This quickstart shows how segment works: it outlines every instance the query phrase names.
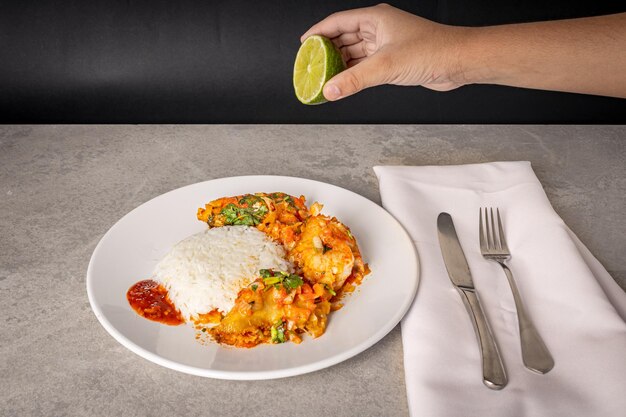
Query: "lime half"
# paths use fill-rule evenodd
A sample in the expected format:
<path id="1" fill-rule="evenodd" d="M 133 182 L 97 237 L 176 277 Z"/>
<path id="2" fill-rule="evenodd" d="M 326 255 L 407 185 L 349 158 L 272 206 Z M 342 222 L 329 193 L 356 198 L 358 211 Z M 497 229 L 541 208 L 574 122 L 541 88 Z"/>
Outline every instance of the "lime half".
<path id="1" fill-rule="evenodd" d="M 322 36 L 314 35 L 306 39 L 302 44 L 297 54 L 294 65 L 293 82 L 296 96 L 300 102 L 308 105 L 325 103 L 327 101 L 323 94 L 323 87 L 328 80 L 346 68 L 340 52 L 330 40 Z"/>

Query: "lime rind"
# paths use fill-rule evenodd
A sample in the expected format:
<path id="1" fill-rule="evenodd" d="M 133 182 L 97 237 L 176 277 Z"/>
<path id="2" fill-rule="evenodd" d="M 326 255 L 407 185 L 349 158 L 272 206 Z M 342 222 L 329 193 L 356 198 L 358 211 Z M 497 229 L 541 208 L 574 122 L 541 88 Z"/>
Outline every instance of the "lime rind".
<path id="1" fill-rule="evenodd" d="M 309 105 L 325 103 L 327 101 L 323 94 L 323 87 L 328 80 L 346 68 L 340 52 L 330 40 L 322 36 L 315 35 L 306 39 L 301 46 L 299 50 L 294 64 L 293 83 L 296 96 L 301 103 Z"/>

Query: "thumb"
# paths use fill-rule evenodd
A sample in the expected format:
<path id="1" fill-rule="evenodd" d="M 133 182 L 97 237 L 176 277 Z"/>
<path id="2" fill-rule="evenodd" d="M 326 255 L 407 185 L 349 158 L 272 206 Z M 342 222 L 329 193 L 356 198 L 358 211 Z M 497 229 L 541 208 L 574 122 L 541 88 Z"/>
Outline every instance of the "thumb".
<path id="1" fill-rule="evenodd" d="M 334 101 L 354 94 L 366 88 L 384 84 L 389 78 L 390 62 L 385 55 L 378 53 L 364 59 L 360 62 L 336 75 L 325 84 L 323 91 L 325 98 L 330 101 Z"/>

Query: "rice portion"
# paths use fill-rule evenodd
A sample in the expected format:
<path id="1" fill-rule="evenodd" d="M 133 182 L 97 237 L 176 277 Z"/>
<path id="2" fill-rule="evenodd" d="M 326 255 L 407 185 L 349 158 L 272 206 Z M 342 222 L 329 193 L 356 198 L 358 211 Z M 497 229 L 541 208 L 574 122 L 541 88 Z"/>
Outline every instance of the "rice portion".
<path id="1" fill-rule="evenodd" d="M 176 244 L 172 249 L 156 266 L 153 275 L 155 280 L 163 284 L 168 291 L 169 298 L 180 311 L 185 320 L 190 320 L 199 315 L 217 309 L 224 314 L 231 310 L 239 290 L 248 285 L 259 276 L 259 269 L 272 269 L 293 273 L 293 265 L 285 259 L 285 248 L 254 227 L 242 226 L 225 226 L 206 230 L 191 236 Z"/>

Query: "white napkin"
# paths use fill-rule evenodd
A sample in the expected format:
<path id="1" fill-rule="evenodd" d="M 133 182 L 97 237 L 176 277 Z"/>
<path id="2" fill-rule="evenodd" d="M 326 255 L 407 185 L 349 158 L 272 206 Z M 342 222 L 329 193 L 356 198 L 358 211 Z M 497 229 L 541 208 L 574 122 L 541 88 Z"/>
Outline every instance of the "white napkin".
<path id="1" fill-rule="evenodd" d="M 402 333 L 407 393 L 411 416 L 481 416 L 626 416 L 626 295 L 553 210 L 529 162 L 497 162 L 476 165 L 407 167 L 381 166 L 374 168 L 379 180 L 382 205 L 402 223 L 413 239 L 420 259 L 420 283 L 414 304 L 402 322 Z M 439 247 L 436 225 L 437 214 L 444 211 L 451 214 L 487 317 L 501 352 L 509 382 L 502 391 L 493 391 L 483 385 L 481 363 L 476 336 L 461 298 L 449 280 Z M 499 207 L 508 244 L 513 256 L 509 263 L 528 312 L 556 361 L 554 369 L 544 376 L 523 368 L 516 311 L 509 285 L 500 266 L 482 258 L 479 248 L 478 225 L 479 207 Z"/>

